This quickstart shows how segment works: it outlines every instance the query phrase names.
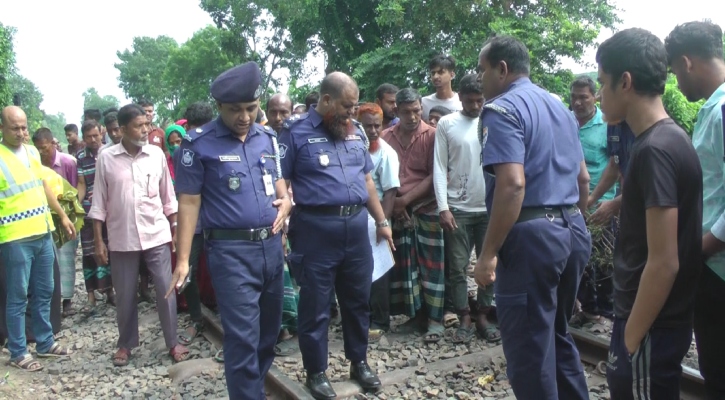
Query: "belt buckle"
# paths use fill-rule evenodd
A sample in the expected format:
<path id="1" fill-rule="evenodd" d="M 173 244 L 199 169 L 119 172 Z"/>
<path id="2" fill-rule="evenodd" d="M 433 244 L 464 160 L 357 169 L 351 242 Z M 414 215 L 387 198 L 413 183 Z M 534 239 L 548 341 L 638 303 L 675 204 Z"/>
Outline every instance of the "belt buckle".
<path id="1" fill-rule="evenodd" d="M 259 237 L 261 240 L 265 240 L 269 235 L 269 229 L 267 228 L 262 228 L 259 232 Z"/>
<path id="2" fill-rule="evenodd" d="M 349 216 L 351 211 L 351 206 L 347 205 L 345 206 L 341 206 L 340 216 Z"/>

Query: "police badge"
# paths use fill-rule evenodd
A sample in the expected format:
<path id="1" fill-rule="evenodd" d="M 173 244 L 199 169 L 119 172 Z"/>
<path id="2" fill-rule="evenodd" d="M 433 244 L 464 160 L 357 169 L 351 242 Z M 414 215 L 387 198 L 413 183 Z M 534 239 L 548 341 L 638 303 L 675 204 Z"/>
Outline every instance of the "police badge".
<path id="1" fill-rule="evenodd" d="M 254 95 L 255 99 L 261 97 L 261 96 L 263 93 L 263 88 L 261 84 L 259 86 L 254 93 Z"/>
<path id="2" fill-rule="evenodd" d="M 326 154 L 321 154 L 319 157 L 319 162 L 321 166 L 326 167 L 329 165 L 329 156 Z"/>
<path id="3" fill-rule="evenodd" d="M 232 191 L 237 191 L 240 187 L 241 186 L 240 179 L 238 176 L 233 175 L 228 177 L 228 188 Z"/>
<path id="4" fill-rule="evenodd" d="M 193 163 L 194 152 L 188 149 L 184 149 L 182 155 L 181 164 L 186 167 L 190 167 L 194 164 Z"/>

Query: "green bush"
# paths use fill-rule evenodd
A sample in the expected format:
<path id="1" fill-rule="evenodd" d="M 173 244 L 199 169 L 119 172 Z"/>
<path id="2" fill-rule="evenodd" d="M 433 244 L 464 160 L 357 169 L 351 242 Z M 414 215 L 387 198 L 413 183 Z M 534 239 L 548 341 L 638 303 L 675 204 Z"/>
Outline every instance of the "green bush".
<path id="1" fill-rule="evenodd" d="M 688 101 L 684 95 L 680 91 L 677 86 L 677 81 L 674 75 L 670 75 L 667 82 L 664 95 L 662 99 L 666 110 L 672 119 L 676 122 L 691 136 L 693 132 L 698 112 L 701 107 L 704 103 L 704 100 L 692 103 Z"/>

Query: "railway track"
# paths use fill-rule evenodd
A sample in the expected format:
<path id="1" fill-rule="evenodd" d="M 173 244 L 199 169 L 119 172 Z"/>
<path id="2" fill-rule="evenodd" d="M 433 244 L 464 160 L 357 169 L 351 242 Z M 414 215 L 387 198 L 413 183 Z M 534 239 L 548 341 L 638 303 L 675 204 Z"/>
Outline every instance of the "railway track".
<path id="1" fill-rule="evenodd" d="M 604 382 L 605 364 L 608 358 L 609 341 L 579 329 L 569 328 L 579 350 L 582 362 L 596 367 L 601 376 L 590 377 L 590 384 L 596 384 Z M 270 400 L 309 400 L 313 399 L 303 385 L 298 381 L 291 379 L 276 367 L 272 366 L 266 378 L 266 389 Z M 503 357 L 503 351 L 500 345 L 489 349 L 445 360 L 438 361 L 426 365 L 428 370 L 444 372 L 451 371 L 463 364 L 486 363 L 497 357 Z M 683 376 L 681 394 L 682 400 L 696 400 L 704 398 L 704 389 L 703 380 L 698 371 L 683 365 Z M 204 336 L 219 349 L 222 344 L 222 329 L 220 321 L 217 315 L 206 307 L 202 306 L 203 315 L 207 329 L 204 330 Z M 416 367 L 406 367 L 381 374 L 380 378 L 384 386 L 400 383 L 415 375 Z M 355 383 L 351 381 L 332 383 L 340 398 L 348 398 L 361 393 L 361 388 Z"/>

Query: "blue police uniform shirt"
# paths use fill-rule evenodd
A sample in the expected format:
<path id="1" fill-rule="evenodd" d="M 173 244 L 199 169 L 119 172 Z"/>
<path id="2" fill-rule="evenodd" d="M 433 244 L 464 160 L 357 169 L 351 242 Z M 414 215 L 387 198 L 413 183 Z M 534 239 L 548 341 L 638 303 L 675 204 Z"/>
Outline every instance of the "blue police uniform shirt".
<path id="1" fill-rule="evenodd" d="M 176 191 L 181 194 L 198 195 L 202 197 L 200 213 L 201 226 L 205 229 L 252 229 L 272 226 L 278 211 L 271 203 L 276 199 L 276 194 L 266 195 L 263 174 L 270 174 L 273 184 L 278 178 L 273 148 L 272 137 L 276 135 L 272 129 L 254 123 L 244 142 L 235 137 L 219 118 L 189 134 L 181 144 L 175 179 Z"/>
<path id="2" fill-rule="evenodd" d="M 279 138 L 281 165 L 284 179 L 289 180 L 294 192 L 295 203 L 304 206 L 341 206 L 366 204 L 369 196 L 366 184 L 366 176 L 373 168 L 373 163 L 367 149 L 362 130 L 358 126 L 355 133 L 347 136 L 344 140 L 337 140 L 329 134 L 324 126 L 322 117 L 314 107 L 307 113 L 294 120 L 286 121 Z"/>
<path id="3" fill-rule="evenodd" d="M 626 122 L 621 122 L 620 124 L 607 126 L 607 135 L 608 139 L 607 144 L 608 152 L 610 157 L 614 157 L 614 161 L 618 164 L 621 176 L 625 176 L 626 171 L 628 166 L 630 151 L 635 139 L 635 136 Z"/>
<path id="4" fill-rule="evenodd" d="M 524 168 L 526 189 L 522 207 L 537 207 L 574 205 L 579 201 L 578 178 L 581 162 L 584 158 L 578 134 L 578 123 L 563 103 L 532 83 L 528 78 L 522 78 L 513 82 L 503 94 L 487 102 L 482 112 L 481 123 L 483 131 L 483 160 L 484 171 L 487 178 L 487 205 L 491 210 L 495 185 L 493 166 L 497 164 L 510 163 L 522 164 Z"/>

